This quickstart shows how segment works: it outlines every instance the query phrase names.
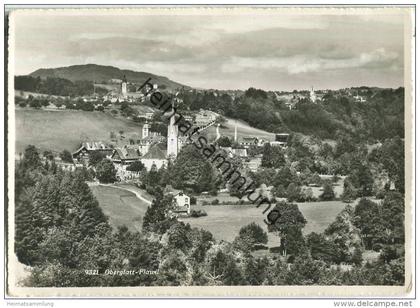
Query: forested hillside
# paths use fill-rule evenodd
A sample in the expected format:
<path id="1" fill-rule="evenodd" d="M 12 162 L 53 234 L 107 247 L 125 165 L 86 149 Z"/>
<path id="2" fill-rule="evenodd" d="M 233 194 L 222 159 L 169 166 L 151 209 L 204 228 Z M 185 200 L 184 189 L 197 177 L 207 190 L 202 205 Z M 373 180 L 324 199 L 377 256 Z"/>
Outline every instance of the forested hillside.
<path id="1" fill-rule="evenodd" d="M 404 139 L 404 88 L 388 89 L 368 88 L 366 102 L 355 101 L 352 97 L 341 91 L 328 91 L 320 102 L 313 103 L 308 99 L 303 98 L 290 110 L 282 101 L 278 101 L 271 92 L 251 88 L 234 98 L 227 94 L 220 91 L 217 96 L 211 91 L 185 91 L 179 95 L 184 99 L 180 107 L 186 109 L 197 110 L 201 108 L 213 110 L 229 117 L 244 120 L 252 126 L 275 133 L 288 132 L 297 132 L 325 139 L 338 139 L 345 134 L 358 141 L 369 140 L 373 142 L 396 136 Z"/>

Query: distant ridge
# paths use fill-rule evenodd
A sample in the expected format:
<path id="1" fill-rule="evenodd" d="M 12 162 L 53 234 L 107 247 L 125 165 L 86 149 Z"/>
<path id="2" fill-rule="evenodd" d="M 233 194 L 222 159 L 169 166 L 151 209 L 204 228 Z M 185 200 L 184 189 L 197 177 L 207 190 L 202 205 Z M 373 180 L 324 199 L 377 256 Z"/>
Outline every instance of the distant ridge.
<path id="1" fill-rule="evenodd" d="M 67 79 L 73 81 L 79 81 L 83 80 L 92 81 L 96 83 L 100 83 L 105 82 L 111 79 L 122 79 L 124 74 L 129 82 L 141 84 L 149 78 L 152 78 L 152 82 L 157 84 L 160 86 L 164 85 L 169 89 L 175 89 L 183 87 L 190 88 L 179 83 L 173 81 L 164 76 L 160 76 L 145 72 L 140 72 L 129 70 L 122 70 L 116 67 L 93 64 L 87 64 L 83 65 L 75 65 L 64 67 L 45 69 L 39 69 L 31 73 L 30 76 L 43 78 L 52 77 L 57 77 Z"/>

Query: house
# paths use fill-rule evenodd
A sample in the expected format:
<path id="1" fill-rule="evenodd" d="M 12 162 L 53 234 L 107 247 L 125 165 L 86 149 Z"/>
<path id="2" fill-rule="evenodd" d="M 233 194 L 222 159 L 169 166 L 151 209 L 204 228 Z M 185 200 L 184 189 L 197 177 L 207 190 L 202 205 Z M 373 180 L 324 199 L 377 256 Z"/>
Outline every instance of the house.
<path id="1" fill-rule="evenodd" d="M 250 159 L 249 162 L 247 162 L 245 163 L 249 169 L 253 172 L 256 172 L 259 168 L 261 165 L 262 159 L 262 155 L 258 155 L 260 156 L 255 156 L 255 157 Z"/>
<path id="2" fill-rule="evenodd" d="M 115 149 L 111 157 L 111 161 L 112 160 L 114 164 L 118 164 L 124 166 L 128 165 L 136 161 L 139 161 L 141 157 L 141 154 L 137 146 L 131 146 L 127 145 L 123 147 Z"/>
<path id="3" fill-rule="evenodd" d="M 241 142 L 240 140 L 240 145 L 245 148 L 247 148 L 251 146 L 256 146 L 260 147 L 264 145 L 267 141 L 263 139 L 255 137 L 244 137 L 243 137 Z"/>
<path id="4" fill-rule="evenodd" d="M 73 159 L 81 163 L 87 163 L 89 159 L 89 154 L 93 152 L 98 152 L 102 153 L 107 157 L 111 157 L 114 151 L 113 147 L 102 142 L 83 142 L 79 149 L 75 151 L 72 155 Z"/>
<path id="5" fill-rule="evenodd" d="M 159 169 L 167 165 L 166 151 L 162 148 L 162 144 L 155 144 L 151 146 L 149 150 L 140 160 L 145 166 L 147 171 L 150 171 L 153 165 L 155 165 L 157 169 Z"/>
<path id="6" fill-rule="evenodd" d="M 353 97 L 355 100 L 355 101 L 360 102 L 366 102 L 366 98 L 362 96 L 356 95 Z"/>
<path id="7" fill-rule="evenodd" d="M 190 202 L 190 197 L 183 193 L 184 192 L 179 192 L 178 194 L 174 196 L 173 201 L 173 212 L 178 213 L 186 213 L 188 216 L 190 213 L 190 207 L 191 209 Z"/>
<path id="8" fill-rule="evenodd" d="M 144 115 L 145 118 L 149 120 L 151 120 L 153 116 L 154 113 L 152 112 L 146 112 Z"/>
<path id="9" fill-rule="evenodd" d="M 232 149 L 232 153 L 237 156 L 242 157 L 246 157 L 248 156 L 247 151 L 247 149 L 243 147 L 233 147 Z"/>
<path id="10" fill-rule="evenodd" d="M 282 133 L 284 134 L 276 134 L 275 137 L 275 141 L 271 141 L 270 144 L 272 146 L 280 146 L 284 147 L 288 145 L 287 144 L 289 138 L 289 134 L 288 134 Z"/>

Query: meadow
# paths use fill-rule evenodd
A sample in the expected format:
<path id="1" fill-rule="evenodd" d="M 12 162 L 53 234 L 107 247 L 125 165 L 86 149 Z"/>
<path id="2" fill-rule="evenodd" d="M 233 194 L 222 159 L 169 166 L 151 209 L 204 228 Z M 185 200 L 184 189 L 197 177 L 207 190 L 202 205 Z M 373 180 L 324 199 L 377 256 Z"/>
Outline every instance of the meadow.
<path id="1" fill-rule="evenodd" d="M 137 198 L 134 193 L 119 188 L 106 186 L 90 186 L 92 192 L 97 199 L 102 210 L 109 219 L 110 224 L 115 230 L 119 226 L 127 226 L 128 229 L 133 232 L 141 230 L 144 215 L 147 209 L 148 204 Z"/>
<path id="2" fill-rule="evenodd" d="M 75 151 L 82 141 L 109 141 L 111 130 L 117 134 L 120 130 L 123 131 L 127 139 L 130 134 L 141 134 L 141 127 L 133 121 L 125 119 L 117 119 L 108 114 L 101 112 L 89 112 L 72 110 L 56 111 L 52 111 L 29 109 L 22 109 L 16 108 L 15 113 L 16 143 L 16 153 L 22 152 L 27 145 L 31 144 L 36 146 L 42 150 L 51 150 L 54 152 L 60 152 L 65 149 L 71 151 Z"/>
<path id="3" fill-rule="evenodd" d="M 217 240 L 233 241 L 238 234 L 241 227 L 254 222 L 261 226 L 264 230 L 268 230 L 263 220 L 267 216 L 263 214 L 265 207 L 256 208 L 255 205 L 219 205 L 215 206 L 209 205 L 205 206 L 199 205 L 194 205 L 191 209 L 198 210 L 203 210 L 207 212 L 208 216 L 197 218 L 180 218 L 183 222 L 188 223 L 193 227 L 202 228 L 211 232 Z M 338 214 L 346 205 L 340 201 L 329 201 L 327 202 L 317 202 L 299 203 L 298 207 L 307 221 L 307 223 L 303 231 L 304 235 L 313 232 L 322 232 L 327 228 L 329 224 L 333 222 Z M 268 233 L 269 240 L 268 247 L 273 247 L 278 246 L 278 236 L 274 233 Z"/>

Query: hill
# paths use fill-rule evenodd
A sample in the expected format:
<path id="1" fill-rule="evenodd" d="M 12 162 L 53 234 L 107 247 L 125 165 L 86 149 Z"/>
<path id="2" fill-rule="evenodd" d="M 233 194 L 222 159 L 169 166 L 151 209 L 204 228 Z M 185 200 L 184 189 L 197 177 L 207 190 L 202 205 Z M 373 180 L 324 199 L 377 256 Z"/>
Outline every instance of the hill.
<path id="1" fill-rule="evenodd" d="M 15 110 L 16 144 L 16 153 L 22 152 L 27 145 L 31 144 L 36 146 L 42 150 L 51 150 L 55 152 L 59 152 L 65 149 L 72 151 L 76 149 L 82 141 L 109 141 L 111 131 L 118 133 L 120 130 L 124 132 L 125 139 L 132 137 L 139 137 L 141 133 L 141 128 L 139 124 L 131 120 L 123 118 L 116 118 L 107 113 L 99 112 L 90 112 L 74 110 L 66 110 L 54 111 L 42 109 L 40 110 L 25 108 L 18 108 Z M 238 137 L 249 136 L 261 136 L 272 141 L 273 135 L 262 130 L 254 128 L 243 122 L 238 121 Z M 229 118 L 225 128 L 220 130 L 222 135 L 226 135 L 233 136 L 234 126 L 234 121 Z M 215 128 L 211 127 L 208 132 L 213 136 L 215 135 Z"/>
<path id="2" fill-rule="evenodd" d="M 141 134 L 141 127 L 133 121 L 119 118 L 115 118 L 108 114 L 100 112 L 90 112 L 69 110 L 61 111 L 52 111 L 28 109 L 16 109 L 15 113 L 16 141 L 16 153 L 23 152 L 24 148 L 30 144 L 34 145 L 42 150 L 51 150 L 54 152 L 60 152 L 65 149 L 73 151 L 84 141 L 109 141 L 111 131 L 117 133 L 122 130 L 126 139 L 136 134 Z"/>
<path id="3" fill-rule="evenodd" d="M 183 87 L 190 88 L 179 83 L 172 81 L 166 77 L 160 76 L 145 72 L 140 72 L 129 70 L 122 70 L 116 67 L 93 64 L 88 64 L 84 65 L 76 65 L 64 67 L 45 69 L 39 69 L 31 73 L 30 76 L 44 79 L 48 77 L 53 77 L 67 79 L 71 81 L 81 81 L 83 80 L 98 83 L 104 83 L 111 79 L 122 79 L 125 74 L 128 81 L 132 83 L 141 84 L 145 82 L 148 78 L 152 78 L 152 82 L 157 84 L 161 87 L 162 85 L 172 90 Z"/>

